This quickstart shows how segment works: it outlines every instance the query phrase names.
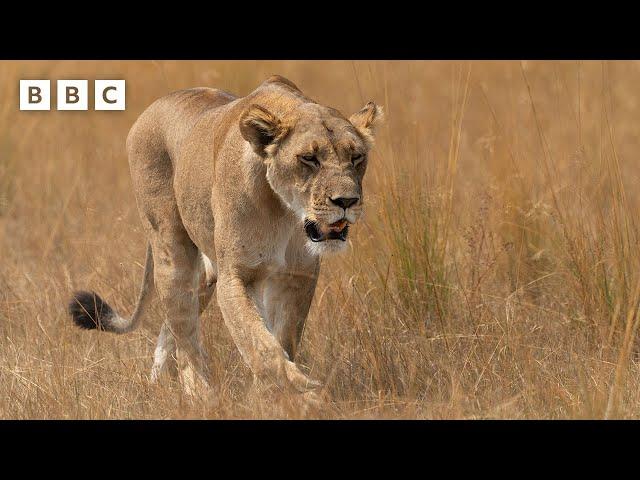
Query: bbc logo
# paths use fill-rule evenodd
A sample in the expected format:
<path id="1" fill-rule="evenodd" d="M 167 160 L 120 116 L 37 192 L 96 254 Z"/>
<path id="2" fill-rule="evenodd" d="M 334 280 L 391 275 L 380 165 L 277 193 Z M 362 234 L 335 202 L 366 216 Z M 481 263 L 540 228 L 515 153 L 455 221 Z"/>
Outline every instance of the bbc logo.
<path id="1" fill-rule="evenodd" d="M 88 110 L 89 96 L 88 80 L 57 80 L 56 97 L 57 101 L 56 106 L 57 110 Z M 46 111 L 51 110 L 51 80 L 20 80 L 20 110 L 32 110 Z M 125 80 L 94 80 L 94 110 L 125 110 Z"/>

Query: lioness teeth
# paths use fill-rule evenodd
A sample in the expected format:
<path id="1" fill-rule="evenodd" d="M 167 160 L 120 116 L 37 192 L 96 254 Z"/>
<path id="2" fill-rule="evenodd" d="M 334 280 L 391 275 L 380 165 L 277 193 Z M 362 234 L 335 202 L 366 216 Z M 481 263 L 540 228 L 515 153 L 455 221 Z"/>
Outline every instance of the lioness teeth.
<path id="1" fill-rule="evenodd" d="M 338 231 L 338 232 L 343 230 L 347 223 L 347 221 L 346 220 L 342 220 L 329 225 L 329 229 L 332 231 Z"/>

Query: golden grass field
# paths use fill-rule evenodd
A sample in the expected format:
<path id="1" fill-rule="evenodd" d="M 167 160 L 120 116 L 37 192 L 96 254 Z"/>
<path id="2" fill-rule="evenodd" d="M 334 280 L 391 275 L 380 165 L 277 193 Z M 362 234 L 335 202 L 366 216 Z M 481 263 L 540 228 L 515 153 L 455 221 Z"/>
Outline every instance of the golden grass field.
<path id="1" fill-rule="evenodd" d="M 149 384 L 148 378 L 162 311 L 139 330 L 124 336 L 76 329 L 65 310 L 73 289 L 94 289 L 117 310 L 130 316 L 137 298 L 146 243 L 133 197 L 124 142 L 132 122 L 152 101 L 170 91 L 195 86 L 215 86 L 244 96 L 274 72 L 290 78 L 308 95 L 349 115 L 371 99 L 385 107 L 387 121 L 381 128 L 365 181 L 366 214 L 353 230 L 347 255 L 325 259 L 297 362 L 324 384 L 334 409 L 314 413 L 314 418 L 640 418 L 640 342 L 636 342 L 640 296 L 639 244 L 640 62 L 484 62 L 203 61 L 41 62 L 0 62 L 0 418 L 300 418 L 301 410 L 280 408 L 249 394 L 252 377 L 231 340 L 214 301 L 203 315 L 205 341 L 220 390 L 218 405 L 188 397 L 176 383 Z M 124 78 L 127 82 L 126 112 L 19 112 L 18 79 L 76 79 L 101 78 Z"/>

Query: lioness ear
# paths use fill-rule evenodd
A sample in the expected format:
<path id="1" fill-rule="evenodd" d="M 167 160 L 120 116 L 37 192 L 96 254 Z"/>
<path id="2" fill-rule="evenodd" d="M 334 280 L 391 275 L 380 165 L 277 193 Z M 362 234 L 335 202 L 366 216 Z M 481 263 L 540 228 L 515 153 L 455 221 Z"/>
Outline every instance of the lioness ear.
<path id="1" fill-rule="evenodd" d="M 374 129 L 377 124 L 380 124 L 383 119 L 383 108 L 372 102 L 368 102 L 363 109 L 352 115 L 349 120 L 371 146 L 374 142 Z"/>
<path id="2" fill-rule="evenodd" d="M 241 116 L 239 122 L 240 131 L 244 139 L 250 143 L 254 151 L 263 157 L 266 153 L 266 149 L 278 139 L 284 133 L 284 129 L 280 120 L 265 108 L 256 104 L 252 104 Z"/>

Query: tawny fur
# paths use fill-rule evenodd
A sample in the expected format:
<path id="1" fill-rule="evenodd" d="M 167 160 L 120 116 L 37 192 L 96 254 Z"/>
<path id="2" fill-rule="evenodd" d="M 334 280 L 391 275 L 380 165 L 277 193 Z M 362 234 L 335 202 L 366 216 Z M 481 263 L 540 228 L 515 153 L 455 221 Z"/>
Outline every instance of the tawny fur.
<path id="1" fill-rule="evenodd" d="M 197 88 L 175 92 L 154 102 L 135 122 L 126 141 L 135 196 L 149 243 L 146 272 L 135 317 L 126 321 L 106 305 L 101 309 L 111 317 L 88 319 L 88 306 L 96 301 L 86 293 L 78 296 L 70 309 L 84 327 L 98 326 L 109 331 L 122 332 L 131 330 L 145 314 L 151 298 L 158 293 L 166 314 L 154 357 L 152 379 L 156 380 L 168 362 L 173 373 L 176 348 L 185 352 L 195 372 L 209 385 L 211 381 L 207 359 L 199 337 L 199 316 L 215 289 L 224 320 L 241 354 L 257 378 L 274 384 L 285 391 L 305 392 L 317 386 L 293 363 L 316 285 L 320 255 L 342 250 L 346 243 L 338 239 L 313 244 L 303 229 L 305 219 L 328 225 L 343 219 L 355 224 L 362 210 L 362 181 L 367 165 L 367 154 L 373 143 L 374 126 L 381 116 L 381 109 L 371 102 L 347 120 L 339 112 L 311 101 L 291 81 L 274 75 L 242 99 L 217 89 Z M 359 199 L 349 208 L 337 207 L 332 198 Z M 313 161 L 301 161 L 304 156 L 313 155 Z"/>

